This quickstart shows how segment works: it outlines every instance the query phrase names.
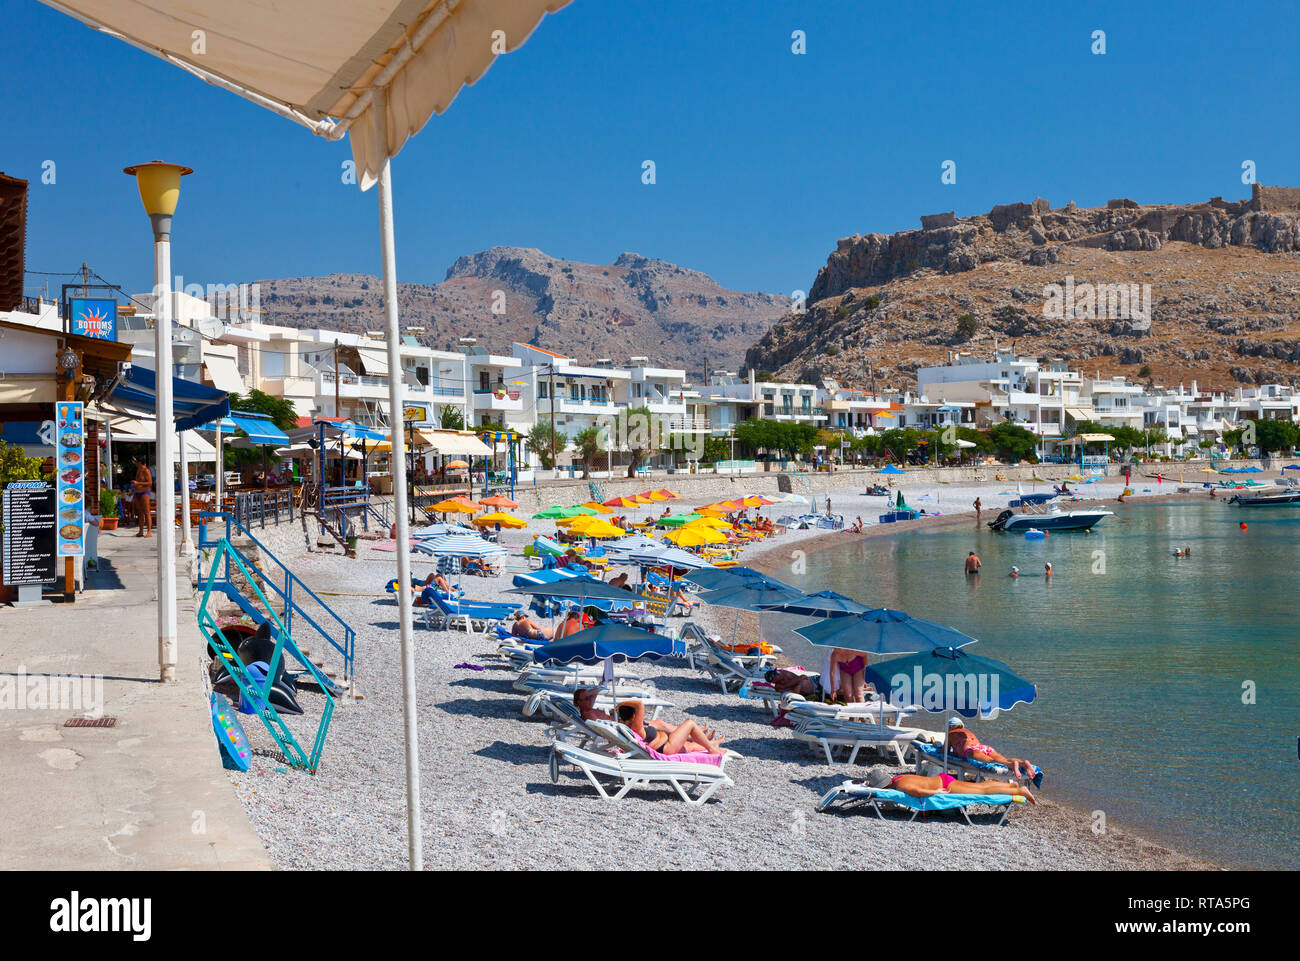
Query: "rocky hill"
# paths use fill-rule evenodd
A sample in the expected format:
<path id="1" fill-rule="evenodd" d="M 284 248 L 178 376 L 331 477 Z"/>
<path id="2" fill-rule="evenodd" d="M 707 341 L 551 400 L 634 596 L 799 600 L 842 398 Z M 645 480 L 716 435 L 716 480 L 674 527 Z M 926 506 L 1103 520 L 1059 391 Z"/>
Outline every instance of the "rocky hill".
<path id="1" fill-rule="evenodd" d="M 552 257 L 536 249 L 497 247 L 457 259 L 440 284 L 399 283 L 398 296 L 403 326 L 423 326 L 422 343 L 445 350 L 460 337 L 474 336 L 485 349 L 508 354 L 513 341 L 531 343 L 587 362 L 601 357 L 625 362 L 629 356 L 646 355 L 653 362 L 701 376 L 706 365 L 736 367 L 745 352 L 790 305 L 788 297 L 731 291 L 702 273 L 632 253 L 623 253 L 610 265 L 590 265 Z M 326 276 L 259 281 L 265 323 L 358 332 L 383 328 L 382 282 L 372 275 L 334 274 Z"/>
<path id="2" fill-rule="evenodd" d="M 943 361 L 953 349 L 980 355 L 1013 343 L 1021 356 L 1061 358 L 1082 371 L 1169 384 L 1196 379 L 1202 387 L 1300 380 L 1300 190 L 1254 185 L 1249 200 L 1176 205 L 1113 200 L 1104 208 L 1051 207 L 1045 200 L 996 206 L 987 214 L 958 218 L 953 212 L 922 217 L 922 229 L 842 238 L 813 283 L 806 311 L 785 316 L 746 353 L 746 364 L 791 379 L 837 378 L 843 384 L 866 385 L 869 366 L 877 386 L 914 387 L 916 368 Z"/>

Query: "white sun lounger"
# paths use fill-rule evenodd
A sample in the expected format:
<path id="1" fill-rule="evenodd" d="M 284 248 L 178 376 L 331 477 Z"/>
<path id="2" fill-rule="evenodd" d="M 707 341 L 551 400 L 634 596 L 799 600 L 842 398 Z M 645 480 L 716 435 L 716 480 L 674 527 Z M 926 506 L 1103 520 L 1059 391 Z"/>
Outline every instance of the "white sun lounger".
<path id="1" fill-rule="evenodd" d="M 788 718 L 793 722 L 802 717 L 822 720 L 843 721 L 869 721 L 875 723 L 888 722 L 896 723 L 903 718 L 919 712 L 919 708 L 912 706 L 898 707 L 877 699 L 851 704 L 835 704 L 811 701 L 797 694 L 785 694 L 780 701 L 780 706 L 786 710 Z"/>
<path id="2" fill-rule="evenodd" d="M 704 649 L 707 659 L 704 664 L 704 669 L 719 686 L 723 694 L 737 692 L 748 683 L 765 682 L 766 671 L 772 666 L 774 655 L 758 655 L 744 656 L 725 651 L 710 642 Z"/>
<path id="3" fill-rule="evenodd" d="M 863 782 L 850 780 L 834 788 L 821 798 L 816 807 L 819 813 L 836 806 L 846 811 L 864 805 L 872 808 L 881 820 L 886 820 L 880 805 L 891 804 L 911 811 L 910 822 L 923 812 L 958 810 L 967 823 L 972 825 L 967 808 L 980 804 L 1002 810 L 1001 818 L 995 823 L 999 826 L 1004 825 L 1012 805 L 1025 802 L 1024 798 L 1007 795 L 969 795 L 942 793 L 923 798 L 916 798 L 892 788 L 874 788 Z"/>
<path id="4" fill-rule="evenodd" d="M 1041 769 L 1031 776 L 1015 777 L 1008 767 L 999 763 L 958 757 L 950 753 L 944 756 L 941 737 L 936 741 L 922 738 L 914 741 L 912 747 L 916 773 L 924 774 L 931 770 L 948 772 L 953 771 L 965 775 L 973 775 L 976 782 L 989 779 L 1041 786 L 1042 781 Z"/>
<path id="5" fill-rule="evenodd" d="M 557 739 L 552 746 L 550 761 L 550 774 L 553 782 L 558 783 L 562 764 L 568 764 L 582 772 L 603 799 L 615 801 L 620 800 L 635 788 L 643 788 L 668 783 L 689 806 L 701 806 L 721 787 L 735 785 L 721 767 L 703 763 L 663 761 L 622 754 L 616 756 L 584 749 Z M 600 722 L 591 722 L 591 727 L 597 727 Z"/>
<path id="6" fill-rule="evenodd" d="M 884 753 L 892 751 L 899 765 L 906 765 L 905 751 L 910 749 L 912 741 L 922 732 L 916 729 L 870 723 L 863 721 L 838 721 L 831 719 L 822 719 L 805 724 L 797 722 L 791 734 L 796 738 L 807 742 L 815 754 L 820 748 L 828 764 L 835 764 L 833 753 L 836 748 L 849 748 L 848 764 L 854 764 L 861 749 L 866 748 Z"/>

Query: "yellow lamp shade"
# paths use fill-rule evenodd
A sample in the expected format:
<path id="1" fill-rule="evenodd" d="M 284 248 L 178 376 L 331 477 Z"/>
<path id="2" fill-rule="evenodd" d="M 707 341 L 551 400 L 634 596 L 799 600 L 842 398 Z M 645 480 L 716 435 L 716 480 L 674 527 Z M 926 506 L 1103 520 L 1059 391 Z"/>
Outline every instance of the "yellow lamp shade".
<path id="1" fill-rule="evenodd" d="M 151 216 L 157 215 L 172 216 L 175 212 L 179 197 L 181 177 L 193 172 L 192 168 L 158 161 L 152 161 L 148 163 L 130 166 L 124 169 L 125 173 L 136 177 L 138 189 L 146 211 Z"/>

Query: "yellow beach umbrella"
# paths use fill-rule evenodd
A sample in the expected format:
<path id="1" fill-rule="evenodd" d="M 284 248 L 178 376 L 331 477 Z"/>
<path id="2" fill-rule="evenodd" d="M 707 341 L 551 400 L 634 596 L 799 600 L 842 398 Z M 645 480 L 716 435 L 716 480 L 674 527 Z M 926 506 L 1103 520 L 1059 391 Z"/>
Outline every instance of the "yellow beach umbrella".
<path id="1" fill-rule="evenodd" d="M 702 518 L 687 522 L 686 527 L 695 527 L 693 526 L 705 527 L 717 530 L 730 530 L 735 528 L 732 524 L 722 519 L 715 517 L 700 517 Z"/>
<path id="2" fill-rule="evenodd" d="M 598 502 L 590 501 L 581 505 L 581 506 L 592 509 L 602 514 L 612 514 L 612 509 Z"/>
<path id="3" fill-rule="evenodd" d="M 635 496 L 639 499 L 645 498 L 651 501 L 661 502 L 669 499 L 668 497 L 658 491 L 649 491 Z"/>
<path id="4" fill-rule="evenodd" d="M 603 539 L 620 537 L 627 533 L 623 530 L 601 519 L 595 519 L 581 529 L 580 533 L 584 537 Z"/>
<path id="5" fill-rule="evenodd" d="M 726 537 L 711 528 L 686 525 L 681 529 L 666 534 L 664 539 L 680 547 L 687 547 L 726 542 Z"/>
<path id="6" fill-rule="evenodd" d="M 431 506 L 428 510 L 433 512 L 454 513 L 461 513 L 472 514 L 476 513 L 476 508 L 462 501 L 454 499 L 447 499 Z"/>
<path id="7" fill-rule="evenodd" d="M 527 526 L 526 522 L 515 516 L 501 511 L 498 511 L 482 515 L 473 519 L 472 523 L 477 526 L 489 527 L 499 524 L 503 527 L 515 529 L 521 529 Z"/>

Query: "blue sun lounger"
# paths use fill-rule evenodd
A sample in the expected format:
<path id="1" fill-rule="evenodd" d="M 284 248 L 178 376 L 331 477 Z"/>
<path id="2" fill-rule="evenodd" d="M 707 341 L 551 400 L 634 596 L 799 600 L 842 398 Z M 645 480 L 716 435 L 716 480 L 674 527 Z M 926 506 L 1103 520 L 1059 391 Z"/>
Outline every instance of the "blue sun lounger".
<path id="1" fill-rule="evenodd" d="M 519 605 L 459 600 L 448 600 L 433 594 L 430 606 L 421 608 L 426 627 L 462 625 L 467 632 L 472 631 L 476 622 L 485 630 L 493 624 L 502 622 L 513 615 L 519 609 Z"/>
<path id="2" fill-rule="evenodd" d="M 946 764 L 947 769 L 976 774 L 976 781 L 988 778 L 1007 779 L 1011 777 L 1010 769 L 999 763 L 963 758 L 949 753 L 945 759 L 942 746 L 920 739 L 912 741 L 917 774 L 921 774 L 923 765 L 944 769 Z M 1044 775 L 1041 768 L 1034 767 L 1034 776 L 1030 778 L 1020 777 L 1018 781 L 1031 783 L 1036 787 L 1041 787 Z"/>
<path id="3" fill-rule="evenodd" d="M 843 810 L 850 810 L 862 806 L 871 807 L 882 821 L 886 819 L 880 805 L 889 803 L 912 811 L 909 821 L 915 820 L 918 814 L 925 812 L 958 810 L 967 823 L 973 825 L 968 812 L 969 807 L 981 805 L 1003 810 L 997 826 L 1005 824 L 1012 805 L 1026 803 L 1024 798 L 1006 795 L 937 794 L 922 798 L 914 797 L 894 788 L 875 788 L 860 780 L 848 780 L 834 788 L 821 798 L 815 810 L 821 813 L 836 806 Z"/>

